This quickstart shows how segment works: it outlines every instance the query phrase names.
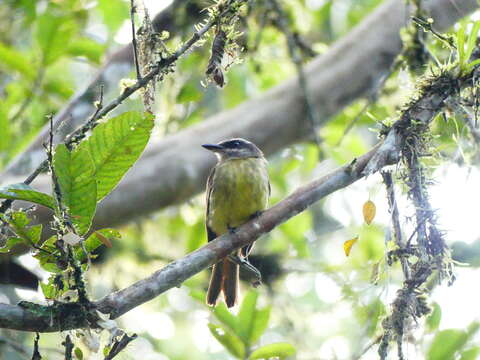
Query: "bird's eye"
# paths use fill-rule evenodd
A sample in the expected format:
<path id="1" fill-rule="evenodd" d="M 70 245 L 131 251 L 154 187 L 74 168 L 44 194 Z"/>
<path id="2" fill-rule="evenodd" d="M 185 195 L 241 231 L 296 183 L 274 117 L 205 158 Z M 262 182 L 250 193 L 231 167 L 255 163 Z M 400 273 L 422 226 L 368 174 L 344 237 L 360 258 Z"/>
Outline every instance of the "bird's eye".
<path id="1" fill-rule="evenodd" d="M 240 142 L 238 141 L 234 141 L 233 145 L 236 146 L 240 146 Z"/>

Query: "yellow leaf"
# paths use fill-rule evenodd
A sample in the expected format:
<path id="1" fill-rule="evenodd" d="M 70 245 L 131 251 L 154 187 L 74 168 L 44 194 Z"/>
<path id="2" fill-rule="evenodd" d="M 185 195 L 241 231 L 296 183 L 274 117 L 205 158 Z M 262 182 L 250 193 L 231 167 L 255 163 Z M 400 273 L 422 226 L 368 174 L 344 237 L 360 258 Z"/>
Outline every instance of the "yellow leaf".
<path id="1" fill-rule="evenodd" d="M 350 253 L 352 246 L 357 242 L 359 237 L 357 235 L 356 237 L 347 241 L 345 241 L 343 246 L 344 248 L 345 255 L 348 257 Z"/>
<path id="2" fill-rule="evenodd" d="M 374 203 L 370 200 L 369 200 L 363 204 L 363 213 L 364 221 L 369 225 L 370 225 L 374 218 L 376 213 L 376 207 Z"/>

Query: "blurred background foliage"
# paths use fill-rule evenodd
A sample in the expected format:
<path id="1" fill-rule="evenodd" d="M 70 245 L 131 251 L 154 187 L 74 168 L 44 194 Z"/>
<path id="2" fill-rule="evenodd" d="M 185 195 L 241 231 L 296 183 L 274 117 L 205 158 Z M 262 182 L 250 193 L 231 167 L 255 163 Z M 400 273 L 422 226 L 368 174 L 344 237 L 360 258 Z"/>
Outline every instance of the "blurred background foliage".
<path id="1" fill-rule="evenodd" d="M 398 264 L 388 267 L 384 261 L 390 235 L 387 203 L 380 177 L 373 176 L 327 198 L 257 241 L 252 262 L 264 273 L 265 285 L 253 291 L 246 282 L 242 284 L 242 304 L 230 315 L 223 305 L 211 310 L 203 303 L 209 272 L 203 272 L 156 299 L 129 312 L 117 321 L 121 327 L 140 336 L 120 355 L 125 359 L 217 359 L 244 358 L 261 346 L 280 342 L 286 358 L 311 359 L 376 359 L 376 346 L 369 348 L 381 332 L 381 321 L 402 281 Z M 4 166 L 30 142 L 47 120 L 47 115 L 57 113 L 74 93 L 85 86 L 113 51 L 130 41 L 129 2 L 122 0 L 3 0 L 0 4 L 0 165 Z M 152 141 L 201 121 L 210 115 L 235 106 L 294 76 L 295 68 L 288 54 L 285 37 L 273 24 L 262 1 L 250 2 L 251 12 L 239 28 L 243 33 L 239 40 L 243 52 L 232 56 L 224 89 L 202 85 L 209 55 L 208 45 L 198 48 L 178 61 L 175 72 L 157 86 L 156 125 Z M 297 187 L 367 151 L 376 141 L 381 122 L 389 122 L 413 93 L 415 77 L 402 67 L 387 80 L 378 100 L 363 111 L 367 100 L 358 100 L 324 125 L 320 131 L 321 147 L 305 143 L 289 147 L 269 159 L 273 204 L 283 198 Z M 121 228 L 122 240 L 101 251 L 88 275 L 88 282 L 93 299 L 127 286 L 204 244 L 206 240 L 204 225 L 205 204 L 203 193 L 182 205 L 167 208 Z M 478 282 L 480 258 L 480 239 L 472 221 L 471 225 L 458 224 L 464 232 L 446 233 L 455 255 L 463 265 L 457 271 L 458 280 L 453 288 L 434 289 L 430 301 L 433 311 L 428 319 L 414 328 L 407 347 L 408 359 L 477 359 L 480 353 L 478 345 Z M 460 183 L 441 186 L 449 174 L 459 174 L 455 179 L 478 180 L 478 149 L 471 144 L 464 126 L 452 116 L 435 121 L 434 132 L 436 151 L 431 170 L 439 185 L 432 195 L 446 230 L 451 230 L 452 212 L 465 213 L 473 209 L 460 202 L 469 200 L 469 193 L 458 188 L 476 189 Z M 325 52 L 334 41 L 347 33 L 379 4 L 381 0 L 290 0 L 282 3 L 292 27 L 316 55 Z M 40 345 L 45 358 L 56 360 L 62 339 L 60 334 L 42 334 Z M 362 206 L 369 198 L 377 205 L 377 216 L 371 226 L 363 223 Z M 3 331 L 1 336 L 12 339 L 30 352 L 33 335 Z M 0 359 L 22 359 L 26 356 L 4 344 L 0 337 Z M 90 350 L 95 347 L 85 338 L 74 338 L 86 358 L 101 359 Z M 451 53 L 436 40 L 429 38 L 428 47 L 442 60 Z M 141 98 L 131 97 L 120 110 L 142 109 Z M 342 243 L 357 236 L 360 240 L 353 246 L 349 258 L 345 256 Z M 169 1 L 145 1 L 152 15 Z M 173 33 L 165 43 L 172 50 L 185 39 Z M 42 299 L 40 294 L 20 290 L 15 294 L 26 299 Z M 402 216 L 412 215 L 404 196 L 400 196 Z M 109 98 L 118 94 L 119 86 L 113 86 L 104 97 Z M 28 254 L 21 261 L 35 267 Z M 346 135 L 345 130 L 353 121 L 355 126 Z M 248 330 L 248 320 L 259 323 Z M 457 192 L 455 198 L 445 196 L 449 192 Z"/>

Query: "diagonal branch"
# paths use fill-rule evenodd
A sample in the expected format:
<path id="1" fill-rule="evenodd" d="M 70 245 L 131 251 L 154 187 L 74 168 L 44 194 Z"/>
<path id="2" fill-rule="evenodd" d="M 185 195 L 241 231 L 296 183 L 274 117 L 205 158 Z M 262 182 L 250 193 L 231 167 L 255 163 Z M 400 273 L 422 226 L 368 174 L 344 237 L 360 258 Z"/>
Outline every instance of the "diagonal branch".
<path id="1" fill-rule="evenodd" d="M 114 319 L 174 287 L 181 285 L 184 281 L 238 249 L 249 244 L 279 225 L 303 211 L 316 202 L 330 194 L 349 185 L 362 178 L 398 161 L 400 157 L 397 153 L 405 151 L 405 141 L 412 124 L 417 125 L 421 122 L 427 128 L 437 114 L 447 106 L 447 97 L 458 95 L 461 88 L 472 86 L 471 78 L 477 69 L 473 69 L 471 73 L 460 79 L 448 73 L 441 74 L 424 87 L 417 99 L 408 104 L 383 141 L 378 144 L 368 152 L 346 165 L 298 189 L 289 196 L 266 211 L 258 217 L 239 227 L 235 233 L 226 233 L 199 249 L 178 260 L 174 261 L 164 268 L 124 289 L 110 294 L 94 303 L 96 308 Z M 88 326 L 85 316 L 79 316 L 78 311 L 63 311 L 61 317 L 58 312 L 52 314 L 52 307 L 46 307 L 41 311 L 32 311 L 31 307 L 0 304 L 0 327 L 19 330 L 49 332 Z M 70 306 L 75 310 L 76 303 L 69 303 L 64 306 Z M 390 150 L 394 155 L 386 154 Z M 392 137 L 396 140 L 391 142 Z"/>
<path id="2" fill-rule="evenodd" d="M 118 225 L 170 205 L 182 202 L 204 189 L 204 182 L 212 165 L 212 159 L 201 149 L 200 144 L 235 137 L 243 137 L 255 142 L 268 156 L 309 136 L 310 127 L 305 115 L 304 99 L 295 78 L 272 89 L 259 98 L 248 101 L 236 108 L 218 114 L 178 133 L 166 137 L 149 147 L 141 158 L 113 192 L 100 204 L 94 222 L 95 228 Z M 399 31 L 407 17 L 404 2 L 392 0 L 381 5 L 357 27 L 331 47 L 328 52 L 316 58 L 304 68 L 309 82 L 309 88 L 313 103 L 323 123 L 353 101 L 371 92 L 389 69 L 395 57 L 401 50 Z M 438 0 L 424 4 L 440 30 L 447 28 L 460 18 L 477 8 L 477 0 Z M 36 183 L 37 189 L 48 192 L 50 188 L 48 176 L 40 176 Z M 47 223 L 52 214 L 41 208 L 35 214 L 41 223 Z M 9 179 L 12 184 L 18 179 Z"/>
<path id="3" fill-rule="evenodd" d="M 377 146 L 351 163 L 298 189 L 285 199 L 266 211 L 258 217 L 239 227 L 234 234 L 227 233 L 184 257 L 171 263 L 164 268 L 124 289 L 110 294 L 94 303 L 97 309 L 115 319 L 132 309 L 150 300 L 172 288 L 180 285 L 187 279 L 210 266 L 234 251 L 254 241 L 277 226 L 306 209 L 314 203 L 335 191 L 347 186 L 363 177 L 362 171 L 379 146 Z M 0 328 L 7 328 L 16 330 L 46 332 L 52 332 L 88 326 L 88 322 L 78 314 L 78 309 L 72 303 L 70 311 L 61 311 L 62 316 L 51 308 L 45 307 L 40 310 L 33 311 L 29 306 L 0 304 Z"/>
<path id="4" fill-rule="evenodd" d="M 391 129 L 385 141 L 351 163 L 302 187 L 258 217 L 239 227 L 234 234 L 227 233 L 181 259 L 174 261 L 164 268 L 124 289 L 113 293 L 96 302 L 95 307 L 102 312 L 110 315 L 113 319 L 174 287 L 178 286 L 187 279 L 223 258 L 237 249 L 247 245 L 331 193 L 347 186 L 369 174 L 376 172 L 382 168 L 398 161 L 399 157 L 385 155 L 385 145 L 393 135 L 401 138 L 394 143 L 403 143 L 400 130 L 413 120 L 423 120 L 427 126 L 445 105 L 445 98 L 458 92 L 457 86 L 445 86 L 458 82 L 447 76 L 441 76 L 428 87 L 419 99 L 410 105 Z M 0 326 L 12 329 L 47 332 L 86 326 L 86 322 L 74 311 L 66 312 L 67 318 L 60 318 L 47 312 L 32 312 L 23 307 L 0 304 Z M 438 92 L 442 88 L 442 100 L 438 100 Z M 393 148 L 392 153 L 402 149 Z M 74 314 L 75 318 L 69 318 L 69 314 Z"/>

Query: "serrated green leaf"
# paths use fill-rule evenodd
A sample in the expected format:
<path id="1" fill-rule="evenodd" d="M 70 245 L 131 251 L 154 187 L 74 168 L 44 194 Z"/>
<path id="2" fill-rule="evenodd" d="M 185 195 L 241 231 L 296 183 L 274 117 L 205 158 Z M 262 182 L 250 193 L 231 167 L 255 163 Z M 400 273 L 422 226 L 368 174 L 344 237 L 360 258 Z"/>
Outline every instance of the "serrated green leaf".
<path id="1" fill-rule="evenodd" d="M 97 183 L 97 201 L 103 199 L 109 192 L 113 190 L 121 179 L 142 153 L 149 139 L 154 123 L 154 116 L 148 113 L 132 112 L 127 112 L 110 119 L 96 127 L 89 138 L 81 143 L 77 149 L 79 151 L 88 151 L 91 155 L 95 168 L 94 176 Z"/>
<path id="2" fill-rule="evenodd" d="M 69 216 L 79 235 L 83 235 L 89 230 L 96 208 L 96 184 L 94 176 L 94 165 L 89 153 L 80 147 L 71 152 L 67 148 L 63 143 L 56 147 L 53 159 L 53 165 L 60 188 L 62 205 L 66 207 Z"/>
<path id="3" fill-rule="evenodd" d="M 256 305 L 258 296 L 257 292 L 250 290 L 245 296 L 240 307 L 238 315 L 238 335 L 247 346 L 248 347 L 251 343 L 251 337 L 253 328 L 254 320 L 256 313 Z"/>
<path id="4" fill-rule="evenodd" d="M 456 329 L 448 329 L 439 332 L 435 337 L 432 342 L 428 351 L 427 356 L 427 360 L 452 360 L 455 358 L 455 354 L 463 348 L 468 339 L 468 335 L 465 331 Z"/>
<path id="5" fill-rule="evenodd" d="M 224 325 L 231 330 L 237 335 L 239 335 L 237 332 L 238 326 L 237 322 L 237 318 L 231 313 L 230 312 L 224 303 L 219 304 L 213 308 L 213 312 L 216 318 Z M 202 299 L 204 302 L 204 295 Z"/>
<path id="6" fill-rule="evenodd" d="M 273 358 L 277 359 L 282 360 L 295 355 L 296 350 L 291 344 L 287 343 L 274 343 L 262 347 L 252 352 L 252 353 L 248 359 L 250 360 L 263 359 L 273 359 Z"/>
<path id="7" fill-rule="evenodd" d="M 69 43 L 75 32 L 75 23 L 70 19 L 66 17 L 57 16 L 52 12 L 47 11 L 40 16 L 37 20 L 36 39 L 42 52 L 42 60 L 45 65 L 49 65 L 56 61 L 61 56 L 65 54 Z"/>
<path id="8" fill-rule="evenodd" d="M 268 325 L 270 315 L 271 307 L 269 306 L 261 310 L 257 310 L 254 319 L 251 332 L 250 339 L 250 343 L 253 344 L 258 341 L 266 329 Z"/>
<path id="9" fill-rule="evenodd" d="M 55 207 L 55 200 L 49 195 L 38 191 L 27 185 L 23 183 L 18 183 L 16 184 L 12 184 L 5 187 L 0 188 L 0 198 L 6 199 L 21 200 L 28 201 L 34 203 L 39 204 L 52 209 Z"/>
<path id="10" fill-rule="evenodd" d="M 245 348 L 242 342 L 238 337 L 233 334 L 228 330 L 222 326 L 209 323 L 208 326 L 212 334 L 230 353 L 234 356 L 239 359 L 243 359 L 245 354 Z"/>
<path id="11" fill-rule="evenodd" d="M 427 328 L 432 332 L 438 329 L 441 320 L 442 314 L 442 312 L 440 306 L 436 303 L 433 304 L 433 309 L 430 315 L 427 317 L 426 322 Z"/>

